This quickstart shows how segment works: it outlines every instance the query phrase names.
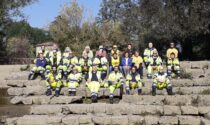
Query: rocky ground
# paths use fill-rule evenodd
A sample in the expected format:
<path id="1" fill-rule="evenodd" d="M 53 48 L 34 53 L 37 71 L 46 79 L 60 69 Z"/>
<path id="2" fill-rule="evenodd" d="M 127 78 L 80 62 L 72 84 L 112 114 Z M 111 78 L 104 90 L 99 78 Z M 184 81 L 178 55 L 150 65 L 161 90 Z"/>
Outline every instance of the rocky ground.
<path id="1" fill-rule="evenodd" d="M 181 62 L 182 70 L 182 79 L 170 81 L 174 87 L 174 96 L 168 96 L 165 90 L 157 92 L 157 96 L 151 96 L 151 88 L 152 80 L 143 79 L 144 85 L 142 95 L 138 96 L 133 91 L 133 95 L 124 95 L 120 101 L 116 99 L 115 104 L 109 104 L 108 101 L 100 101 L 101 100 L 106 100 L 109 94 L 108 90 L 104 88 L 101 89 L 99 94 L 100 98 L 98 103 L 91 104 L 88 100 L 91 93 L 82 85 L 78 88 L 77 96 L 73 97 L 68 96 L 67 88 L 63 88 L 61 92 L 61 96 L 59 97 L 50 96 L 48 97 L 44 95 L 46 88 L 44 82 L 40 80 L 28 81 L 27 79 L 28 71 L 20 72 L 20 66 L 0 66 L 1 76 L 1 81 L 0 88 L 8 88 L 7 92 L 9 96 L 12 96 L 10 103 L 14 105 L 25 105 L 29 106 L 29 113 L 23 116 L 5 118 L 1 123 L 8 125 L 57 125 L 96 124 L 123 124 L 146 125 L 156 124 L 165 125 L 210 125 L 210 69 L 209 71 L 210 62 L 206 61 L 197 61 L 195 62 Z M 119 91 L 118 89 L 115 94 L 118 95 Z"/>

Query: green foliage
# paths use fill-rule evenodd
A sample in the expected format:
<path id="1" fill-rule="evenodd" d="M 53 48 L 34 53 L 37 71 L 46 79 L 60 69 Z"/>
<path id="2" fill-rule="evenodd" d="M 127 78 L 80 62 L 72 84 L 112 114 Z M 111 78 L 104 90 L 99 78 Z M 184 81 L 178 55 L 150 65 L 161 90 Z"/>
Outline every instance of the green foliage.
<path id="1" fill-rule="evenodd" d="M 15 37 L 24 37 L 28 38 L 30 43 L 33 45 L 35 45 L 46 41 L 50 41 L 52 39 L 49 32 L 42 29 L 36 28 L 31 27 L 28 23 L 29 22 L 23 21 L 19 21 L 21 22 L 15 22 L 11 23 L 8 27 L 8 32 L 7 36 L 8 38 Z"/>
<path id="2" fill-rule="evenodd" d="M 108 21 L 120 22 L 120 26 L 123 32 L 123 35 L 130 39 L 127 39 L 133 43 L 137 42 L 141 46 L 145 46 L 145 43 L 151 41 L 155 43 L 157 48 L 161 50 L 165 47 L 167 47 L 167 42 L 174 41 L 180 41 L 183 47 L 183 55 L 190 59 L 206 58 L 210 58 L 209 50 L 207 47 L 209 44 L 209 40 L 210 28 L 209 16 L 210 10 L 210 1 L 208 0 L 160 0 L 135 0 L 131 1 L 123 0 L 114 1 L 110 0 L 103 0 L 101 7 L 99 16 L 96 21 L 102 25 Z"/>
<path id="3" fill-rule="evenodd" d="M 207 89 L 203 90 L 200 94 L 206 95 L 210 95 L 210 89 Z"/>
<path id="4" fill-rule="evenodd" d="M 9 24 L 11 24 L 13 19 L 16 17 L 18 17 L 22 18 L 23 16 L 23 15 L 20 10 L 21 8 L 30 4 L 38 0 L 1 0 L 0 3 L 0 46 L 1 50 L 0 51 L 0 55 L 1 57 L 6 55 L 6 49 L 5 49 L 7 44 L 6 41 L 8 32 L 8 28 Z"/>
<path id="5" fill-rule="evenodd" d="M 29 64 L 25 66 L 22 66 L 20 67 L 20 71 L 30 71 L 30 65 Z"/>
<path id="6" fill-rule="evenodd" d="M 88 21 L 84 22 L 82 22 L 84 15 L 84 11 L 83 13 L 84 8 L 80 6 L 74 1 L 69 5 L 65 5 L 62 10 L 60 14 L 56 19 L 56 20 L 51 23 L 50 28 L 50 33 L 51 33 L 54 40 L 58 43 L 62 50 L 67 46 L 70 46 L 71 49 L 81 55 L 81 53 L 86 45 L 90 45 L 93 49 L 97 49 L 99 45 L 109 46 L 113 44 L 121 45 L 125 44 L 126 40 L 126 36 L 122 34 L 122 30 L 119 22 L 114 22 L 112 21 L 106 22 L 102 25 L 98 24 L 94 22 L 93 23 Z"/>

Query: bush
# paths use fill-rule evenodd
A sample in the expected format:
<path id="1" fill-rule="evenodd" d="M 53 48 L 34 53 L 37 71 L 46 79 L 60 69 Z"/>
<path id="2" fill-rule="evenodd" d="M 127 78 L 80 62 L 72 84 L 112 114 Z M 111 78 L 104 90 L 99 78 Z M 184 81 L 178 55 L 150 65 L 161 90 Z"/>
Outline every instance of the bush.
<path id="1" fill-rule="evenodd" d="M 26 38 L 12 37 L 14 38 L 10 38 L 7 42 L 7 49 L 6 47 L 8 57 L 11 58 L 11 57 L 14 58 L 12 57 L 19 58 L 30 58 L 34 57 L 34 49 L 32 45 L 30 44 L 28 39 Z"/>

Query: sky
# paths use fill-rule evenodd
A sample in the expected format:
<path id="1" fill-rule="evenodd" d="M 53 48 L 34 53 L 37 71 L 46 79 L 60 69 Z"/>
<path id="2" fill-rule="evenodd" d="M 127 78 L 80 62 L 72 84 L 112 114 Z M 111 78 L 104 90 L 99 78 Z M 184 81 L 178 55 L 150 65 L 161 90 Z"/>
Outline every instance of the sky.
<path id="1" fill-rule="evenodd" d="M 54 20 L 56 16 L 58 16 L 64 4 L 69 3 L 70 3 L 71 0 L 39 0 L 39 1 L 32 4 L 22 9 L 22 10 L 26 17 L 29 23 L 32 27 L 45 28 Z M 99 11 L 101 2 L 103 0 L 77 0 L 78 3 L 85 8 L 85 15 L 90 15 L 94 18 L 97 16 Z"/>

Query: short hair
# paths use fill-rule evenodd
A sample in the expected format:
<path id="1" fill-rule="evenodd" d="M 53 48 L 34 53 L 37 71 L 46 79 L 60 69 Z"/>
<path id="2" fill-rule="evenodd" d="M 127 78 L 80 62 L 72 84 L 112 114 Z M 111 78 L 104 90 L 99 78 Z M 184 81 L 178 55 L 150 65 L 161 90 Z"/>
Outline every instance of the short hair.
<path id="1" fill-rule="evenodd" d="M 169 55 L 174 55 L 175 57 L 175 53 L 173 52 Z"/>

